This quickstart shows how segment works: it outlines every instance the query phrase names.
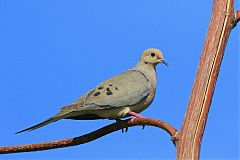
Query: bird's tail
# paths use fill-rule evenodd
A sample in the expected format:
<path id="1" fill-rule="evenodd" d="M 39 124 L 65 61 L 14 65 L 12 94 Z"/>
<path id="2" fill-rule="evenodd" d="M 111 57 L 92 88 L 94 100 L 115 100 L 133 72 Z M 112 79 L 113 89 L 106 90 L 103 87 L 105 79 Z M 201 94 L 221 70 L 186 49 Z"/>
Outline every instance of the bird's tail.
<path id="1" fill-rule="evenodd" d="M 33 126 L 17 132 L 14 134 L 18 134 L 26 131 L 31 131 L 39 128 L 44 126 L 48 124 L 59 120 L 63 118 L 64 118 L 64 116 L 60 116 L 56 115 L 40 123 Z"/>

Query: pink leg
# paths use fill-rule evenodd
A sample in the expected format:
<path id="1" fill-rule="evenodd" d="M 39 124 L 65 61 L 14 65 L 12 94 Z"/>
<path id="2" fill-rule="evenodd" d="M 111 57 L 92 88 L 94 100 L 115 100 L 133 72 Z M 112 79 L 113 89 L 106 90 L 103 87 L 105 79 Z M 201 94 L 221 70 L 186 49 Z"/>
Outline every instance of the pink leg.
<path id="1" fill-rule="evenodd" d="M 130 121 L 133 123 L 134 119 L 137 118 L 146 118 L 137 113 L 130 111 L 129 110 L 128 114 L 134 116 Z"/>

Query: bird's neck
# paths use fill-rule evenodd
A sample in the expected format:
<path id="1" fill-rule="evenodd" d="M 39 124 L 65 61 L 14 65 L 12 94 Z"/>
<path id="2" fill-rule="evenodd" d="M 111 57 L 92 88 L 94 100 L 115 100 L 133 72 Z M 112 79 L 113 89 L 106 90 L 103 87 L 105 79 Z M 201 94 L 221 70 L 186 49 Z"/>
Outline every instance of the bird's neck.
<path id="1" fill-rule="evenodd" d="M 141 71 L 148 79 L 153 86 L 155 88 L 157 84 L 157 80 L 155 79 L 157 79 L 156 72 L 156 65 L 150 64 L 151 63 L 146 63 L 143 61 L 139 61 L 138 63 L 133 69 Z"/>

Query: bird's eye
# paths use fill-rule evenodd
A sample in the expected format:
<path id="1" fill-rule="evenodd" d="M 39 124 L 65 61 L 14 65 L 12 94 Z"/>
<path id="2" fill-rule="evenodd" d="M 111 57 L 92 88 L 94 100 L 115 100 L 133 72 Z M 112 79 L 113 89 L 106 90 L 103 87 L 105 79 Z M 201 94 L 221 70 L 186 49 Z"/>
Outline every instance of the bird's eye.
<path id="1" fill-rule="evenodd" d="M 155 53 L 152 53 L 150 54 L 152 58 L 153 57 L 155 56 Z"/>

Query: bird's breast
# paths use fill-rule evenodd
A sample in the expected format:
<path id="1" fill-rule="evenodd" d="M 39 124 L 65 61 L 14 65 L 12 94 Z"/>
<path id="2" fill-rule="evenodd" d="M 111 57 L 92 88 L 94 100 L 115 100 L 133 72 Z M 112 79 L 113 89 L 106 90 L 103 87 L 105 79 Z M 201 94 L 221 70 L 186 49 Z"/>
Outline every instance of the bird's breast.
<path id="1" fill-rule="evenodd" d="M 149 88 L 149 93 L 147 97 L 146 95 L 146 98 L 139 103 L 135 105 L 129 107 L 131 111 L 138 113 L 142 112 L 143 111 L 150 106 L 153 101 L 155 96 L 155 92 L 156 90 L 154 86 L 150 85 Z"/>

